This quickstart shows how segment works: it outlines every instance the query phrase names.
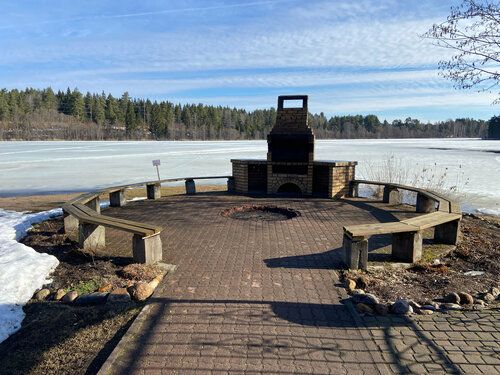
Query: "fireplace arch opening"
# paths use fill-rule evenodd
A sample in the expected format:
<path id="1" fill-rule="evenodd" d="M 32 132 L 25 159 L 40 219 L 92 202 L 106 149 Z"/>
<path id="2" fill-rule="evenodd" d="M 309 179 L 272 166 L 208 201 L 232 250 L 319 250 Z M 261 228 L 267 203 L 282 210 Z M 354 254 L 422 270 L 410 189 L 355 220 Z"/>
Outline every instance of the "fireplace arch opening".
<path id="1" fill-rule="evenodd" d="M 277 189 L 277 193 L 282 193 L 298 195 L 302 195 L 302 192 L 299 186 L 293 183 L 289 182 L 287 183 L 285 183 L 282 185 Z"/>

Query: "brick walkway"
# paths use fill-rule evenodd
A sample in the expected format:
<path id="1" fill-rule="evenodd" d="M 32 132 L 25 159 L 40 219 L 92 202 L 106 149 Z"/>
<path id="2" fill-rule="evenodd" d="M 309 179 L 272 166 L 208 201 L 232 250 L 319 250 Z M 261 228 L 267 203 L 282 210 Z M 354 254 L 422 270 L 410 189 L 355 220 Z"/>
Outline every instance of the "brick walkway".
<path id="1" fill-rule="evenodd" d="M 167 278 L 103 367 L 102 373 L 172 374 L 179 373 L 358 374 L 401 372 L 425 373 L 434 371 L 445 373 L 500 372 L 498 313 L 439 315 L 412 320 L 404 317 L 360 317 L 349 304 L 344 304 L 345 292 L 339 287 L 335 268 L 339 267 L 343 225 L 372 221 L 394 221 L 391 213 L 363 203 L 322 199 L 254 198 L 221 194 L 200 194 L 193 196 L 177 196 L 154 201 L 135 202 L 126 207 L 109 209 L 106 214 L 158 224 L 165 228 L 162 234 L 165 262 L 178 265 L 177 270 Z M 219 212 L 228 208 L 247 204 L 284 206 L 300 211 L 301 216 L 287 221 L 262 222 L 242 221 L 222 217 Z M 130 239 L 119 232 L 108 230 L 107 239 L 114 251 L 124 256 L 130 256 Z"/>

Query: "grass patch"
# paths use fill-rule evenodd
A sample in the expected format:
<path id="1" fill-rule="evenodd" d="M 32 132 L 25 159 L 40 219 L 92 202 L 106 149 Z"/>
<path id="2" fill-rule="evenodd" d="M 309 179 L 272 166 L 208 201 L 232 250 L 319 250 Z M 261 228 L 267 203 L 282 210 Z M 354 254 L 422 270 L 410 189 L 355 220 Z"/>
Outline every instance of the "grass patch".
<path id="1" fill-rule="evenodd" d="M 98 279 L 90 279 L 90 280 L 83 282 L 80 283 L 74 286 L 71 286 L 67 288 L 65 288 L 65 291 L 68 292 L 75 290 L 78 292 L 78 295 L 89 294 L 96 291 L 97 290 L 103 285 L 102 281 Z"/>

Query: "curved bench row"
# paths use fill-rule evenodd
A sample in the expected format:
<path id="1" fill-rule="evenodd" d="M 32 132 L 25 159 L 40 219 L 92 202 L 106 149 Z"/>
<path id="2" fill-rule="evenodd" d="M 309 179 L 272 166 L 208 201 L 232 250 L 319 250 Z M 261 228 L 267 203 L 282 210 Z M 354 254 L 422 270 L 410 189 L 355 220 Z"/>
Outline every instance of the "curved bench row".
<path id="1" fill-rule="evenodd" d="M 351 269 L 361 269 L 366 270 L 368 261 L 368 240 L 372 235 L 383 234 L 392 234 L 392 255 L 395 260 L 412 263 L 421 259 L 422 253 L 423 230 L 435 227 L 434 236 L 434 242 L 457 245 L 459 237 L 459 224 L 462 216 L 459 202 L 453 200 L 428 190 L 399 184 L 362 180 L 353 180 L 350 185 L 350 197 L 358 197 L 359 185 L 364 184 L 384 186 L 383 202 L 390 204 L 399 204 L 399 190 L 405 190 L 417 193 L 416 212 L 425 214 L 413 218 L 395 222 L 344 226 L 343 247 L 343 256 L 346 266 Z"/>
<path id="2" fill-rule="evenodd" d="M 150 264 L 162 260 L 162 247 L 160 235 L 162 228 L 155 225 L 102 215 L 100 209 L 100 195 L 109 194 L 110 206 L 119 207 L 126 205 L 125 191 L 130 188 L 146 186 L 147 199 L 161 199 L 161 183 L 185 181 L 186 194 L 196 194 L 195 180 L 228 178 L 227 186 L 229 191 L 234 191 L 234 181 L 232 176 L 214 176 L 212 177 L 199 177 L 168 179 L 116 186 L 80 195 L 63 204 L 62 208 L 65 213 L 64 223 L 66 234 L 78 230 L 78 241 L 81 248 L 93 250 L 105 247 L 105 226 L 134 234 L 132 245 L 134 262 Z"/>

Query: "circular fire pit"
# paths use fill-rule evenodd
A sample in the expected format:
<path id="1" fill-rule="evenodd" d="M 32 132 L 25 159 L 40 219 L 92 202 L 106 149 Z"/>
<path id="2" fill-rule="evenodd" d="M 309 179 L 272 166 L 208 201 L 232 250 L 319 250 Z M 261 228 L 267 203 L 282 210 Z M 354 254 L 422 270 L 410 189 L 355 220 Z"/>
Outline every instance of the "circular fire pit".
<path id="1" fill-rule="evenodd" d="M 238 207 L 234 207 L 223 211 L 221 215 L 227 218 L 249 221 L 277 221 L 288 220 L 301 215 L 299 212 L 292 209 L 274 206 L 240 206 Z"/>

